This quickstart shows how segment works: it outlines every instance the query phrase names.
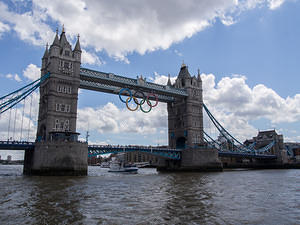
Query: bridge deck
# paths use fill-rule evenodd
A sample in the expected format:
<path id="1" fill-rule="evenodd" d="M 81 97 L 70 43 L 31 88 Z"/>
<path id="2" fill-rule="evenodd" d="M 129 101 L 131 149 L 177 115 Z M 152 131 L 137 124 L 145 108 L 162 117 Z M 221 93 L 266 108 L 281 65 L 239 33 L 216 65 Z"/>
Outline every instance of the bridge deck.
<path id="1" fill-rule="evenodd" d="M 181 152 L 185 150 L 177 149 L 159 148 L 155 147 L 139 146 L 122 146 L 100 145 L 89 145 L 88 148 L 89 154 L 90 156 L 94 155 L 98 155 L 112 153 L 129 152 L 138 151 L 145 152 L 151 154 L 157 155 L 157 156 L 169 158 L 177 160 L 181 159 Z M 0 150 L 33 150 L 36 142 L 14 141 L 0 141 Z M 275 159 L 278 157 L 275 155 L 259 154 L 236 152 L 229 152 L 219 151 L 219 157 L 224 157 L 245 158 L 268 159 Z"/>
<path id="2" fill-rule="evenodd" d="M 158 100 L 162 102 L 170 102 L 175 100 L 175 97 L 184 97 L 188 96 L 187 92 L 183 89 L 179 89 L 163 85 L 156 84 L 139 79 L 135 79 L 121 76 L 110 73 L 101 72 L 88 69 L 84 68 L 80 68 L 80 88 L 97 91 L 109 93 L 114 94 L 119 94 L 120 88 L 127 88 L 137 90 L 141 90 L 145 92 L 154 93 L 158 95 Z"/>

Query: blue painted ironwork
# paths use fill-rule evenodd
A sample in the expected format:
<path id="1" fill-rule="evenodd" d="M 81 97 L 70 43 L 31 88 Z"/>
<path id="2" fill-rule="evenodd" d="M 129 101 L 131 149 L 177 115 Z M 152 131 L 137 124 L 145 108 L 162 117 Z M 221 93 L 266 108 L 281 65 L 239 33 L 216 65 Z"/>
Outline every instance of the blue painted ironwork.
<path id="1" fill-rule="evenodd" d="M 90 145 L 88 146 L 89 156 L 92 156 L 111 153 L 129 152 L 133 152 L 136 151 L 143 152 L 154 155 L 158 156 L 172 159 L 176 160 L 180 160 L 181 158 L 181 150 L 176 149 L 158 148 L 154 147 L 138 146 L 120 146 L 100 145 Z"/>
<path id="2" fill-rule="evenodd" d="M 125 146 L 97 145 L 88 145 L 88 153 L 89 157 L 105 154 L 111 153 L 130 152 L 138 151 L 143 152 L 161 157 L 177 160 L 181 160 L 181 153 L 185 150 L 176 149 L 158 148 L 154 147 L 138 146 Z M 34 150 L 35 142 L 10 141 L 0 141 L 0 150 Z M 231 152 L 219 151 L 219 156 L 226 157 L 238 157 L 264 159 L 276 159 L 277 155 L 255 154 L 251 153 L 239 152 Z M 214 147 L 216 146 L 211 146 Z"/>
<path id="3" fill-rule="evenodd" d="M 258 153 L 268 152 L 274 145 L 275 143 L 275 141 L 274 141 L 270 143 L 266 146 L 262 148 L 257 150 L 255 149 L 254 148 L 255 143 L 253 143 L 253 146 L 246 146 L 240 142 L 225 129 L 216 119 L 211 113 L 208 109 L 204 103 L 203 106 L 203 107 L 205 110 L 210 119 L 223 137 L 230 143 L 232 143 L 238 150 L 239 151 L 231 151 L 234 152 L 242 152 L 246 153 L 253 152 L 251 153 L 255 155 Z M 234 145 L 235 144 L 231 141 L 233 140 L 235 141 L 240 145 Z M 210 137 L 209 137 L 207 133 L 204 132 L 204 135 L 208 136 L 212 141 L 213 139 Z M 227 135 L 232 138 L 232 140 L 228 138 Z M 215 140 L 214 143 L 216 143 Z"/>
<path id="4" fill-rule="evenodd" d="M 49 72 L 40 78 L 23 87 L 4 96 L 0 98 L 3 102 L 0 105 L 0 114 L 4 113 L 5 112 L 10 109 L 23 100 L 33 92 L 40 86 L 43 81 L 49 77 L 50 73 Z"/>
<path id="5" fill-rule="evenodd" d="M 276 159 L 277 157 L 276 155 L 256 154 L 249 153 L 235 152 L 231 152 L 219 151 L 218 154 L 221 157 L 225 157 L 242 158 L 248 158 L 265 159 Z"/>
<path id="6" fill-rule="evenodd" d="M 80 68 L 80 88 L 110 93 L 115 94 L 119 94 L 119 91 L 123 88 L 138 90 L 142 90 L 145 92 L 153 93 L 157 94 L 158 100 L 162 102 L 171 102 L 175 100 L 175 97 L 187 97 L 188 95 L 185 89 L 180 89 L 164 85 L 155 84 L 155 83 L 148 82 L 144 79 L 135 79 L 121 76 L 110 73 L 101 72 L 84 68 Z M 148 99 L 155 100 L 155 97 L 152 96 Z M 126 92 L 122 94 L 126 96 Z"/>
<path id="7" fill-rule="evenodd" d="M 3 150 L 34 150 L 35 142 L 18 141 L 0 141 L 0 149 Z"/>

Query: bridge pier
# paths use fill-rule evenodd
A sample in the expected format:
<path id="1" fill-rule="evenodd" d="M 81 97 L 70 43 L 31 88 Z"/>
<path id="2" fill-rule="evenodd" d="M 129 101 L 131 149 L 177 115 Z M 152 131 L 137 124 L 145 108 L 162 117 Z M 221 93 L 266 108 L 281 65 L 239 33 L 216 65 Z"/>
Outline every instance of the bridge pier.
<path id="1" fill-rule="evenodd" d="M 218 155 L 218 151 L 217 149 L 207 148 L 203 147 L 202 149 L 201 147 L 199 148 L 186 149 L 182 151 L 181 159 L 180 161 L 170 160 L 160 160 L 159 164 L 157 168 L 158 171 L 165 171 L 186 172 L 197 172 L 218 171 L 222 171 L 223 169 L 222 162 L 219 160 Z"/>
<path id="2" fill-rule="evenodd" d="M 26 151 L 25 154 L 23 174 L 28 175 L 38 175 L 49 176 L 53 175 L 58 176 L 64 175 L 65 176 L 83 176 L 87 175 L 87 167 L 88 147 L 88 143 L 70 142 L 36 142 L 34 150 Z"/>

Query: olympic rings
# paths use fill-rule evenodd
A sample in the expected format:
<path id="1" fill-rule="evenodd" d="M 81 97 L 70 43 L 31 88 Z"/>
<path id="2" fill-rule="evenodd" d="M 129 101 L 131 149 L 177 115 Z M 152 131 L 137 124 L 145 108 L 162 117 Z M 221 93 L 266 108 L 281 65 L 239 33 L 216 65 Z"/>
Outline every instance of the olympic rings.
<path id="1" fill-rule="evenodd" d="M 144 104 L 146 98 L 144 93 L 138 90 L 134 92 L 133 96 L 137 98 L 134 98 L 134 100 L 137 105 L 141 105 Z M 141 94 L 142 96 L 142 100 L 139 102 L 138 103 L 137 97 L 140 97 L 136 94 Z"/>
<path id="2" fill-rule="evenodd" d="M 126 107 L 131 111 L 136 111 L 138 109 L 139 105 L 137 104 L 136 103 L 136 108 L 132 109 L 129 107 L 128 102 L 130 102 L 131 98 L 129 96 L 126 100 Z M 132 96 L 132 99 L 133 97 L 135 104 L 137 101 L 136 97 Z"/>
<path id="3" fill-rule="evenodd" d="M 152 106 L 151 102 L 147 100 L 147 104 L 149 105 L 149 110 L 147 111 L 142 108 L 142 105 L 140 105 L 140 107 L 141 111 L 145 113 L 149 113 L 151 110 L 153 106 Z"/>
<path id="4" fill-rule="evenodd" d="M 123 91 L 127 91 L 128 92 L 130 97 L 129 96 L 130 100 L 127 102 L 130 102 L 132 98 L 132 91 L 131 93 L 130 89 L 126 88 L 122 88 L 119 93 L 119 99 L 124 103 L 126 103 L 127 100 L 125 101 L 122 99 L 121 94 Z"/>
<path id="5" fill-rule="evenodd" d="M 119 92 L 119 98 L 122 102 L 126 104 L 126 106 L 130 111 L 134 111 L 138 110 L 139 107 L 143 113 L 149 113 L 152 109 L 152 108 L 157 106 L 158 104 L 158 97 L 156 94 L 152 93 L 148 93 L 147 97 L 145 94 L 145 93 L 139 90 L 135 90 L 134 94 L 132 94 L 131 90 L 128 88 L 122 88 Z M 122 99 L 121 94 L 125 91 L 128 93 L 129 97 L 127 97 L 126 101 Z M 136 105 L 136 107 L 131 108 L 128 103 L 132 100 L 133 98 L 133 101 Z M 155 100 L 157 102 L 153 105 L 150 100 L 151 95 Z M 146 101 L 149 108 L 150 109 L 146 110 L 144 109 L 143 106 Z M 138 98 L 142 98 L 139 102 Z"/>
<path id="6" fill-rule="evenodd" d="M 158 104 L 158 96 L 152 93 L 149 93 L 147 97 L 147 104 L 151 107 L 156 107 Z M 153 105 L 151 103 L 149 99 L 150 96 L 156 97 L 155 98 L 156 103 Z M 150 102 L 150 106 L 149 104 Z"/>

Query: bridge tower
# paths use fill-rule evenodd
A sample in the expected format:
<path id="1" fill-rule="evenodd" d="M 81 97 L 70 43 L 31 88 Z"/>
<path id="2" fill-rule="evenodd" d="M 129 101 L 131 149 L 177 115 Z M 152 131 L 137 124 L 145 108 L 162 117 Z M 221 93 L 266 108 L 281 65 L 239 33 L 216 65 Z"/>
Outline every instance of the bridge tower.
<path id="1" fill-rule="evenodd" d="M 218 157 L 218 153 L 217 149 L 208 148 L 208 147 L 203 140 L 203 105 L 202 82 L 199 70 L 197 76 L 191 76 L 186 65 L 183 63 L 175 83 L 171 86 L 170 77 L 167 85 L 177 88 L 185 89 L 188 94 L 188 96 L 184 98 L 178 98 L 173 102 L 167 104 L 168 113 L 169 147 L 182 149 L 181 161 L 161 160 L 159 163 L 158 170 L 185 171 L 218 171 L 222 170 L 222 164 Z"/>
<path id="2" fill-rule="evenodd" d="M 174 148 L 185 148 L 192 147 L 203 144 L 203 116 L 202 107 L 203 103 L 202 94 L 202 82 L 199 70 L 197 78 L 195 76 L 191 76 L 186 65 L 182 64 L 180 71 L 174 85 L 172 85 L 176 88 L 185 88 L 188 94 L 188 97 L 179 99 L 178 98 L 176 102 L 168 103 L 167 110 L 168 108 L 168 117 L 169 139 L 169 147 Z M 170 82 L 167 83 L 170 85 Z"/>
<path id="3" fill-rule="evenodd" d="M 74 50 L 67 40 L 64 27 L 59 37 L 57 31 L 52 44 L 49 49 L 47 45 L 42 61 L 41 76 L 49 72 L 50 76 L 42 84 L 40 88 L 40 97 L 38 121 L 35 149 L 31 152 L 26 152 L 24 166 L 24 174 L 51 175 L 87 175 L 87 143 L 82 143 L 78 142 L 78 135 L 76 128 L 78 90 L 80 83 L 80 76 L 81 52 L 79 35 Z"/>

